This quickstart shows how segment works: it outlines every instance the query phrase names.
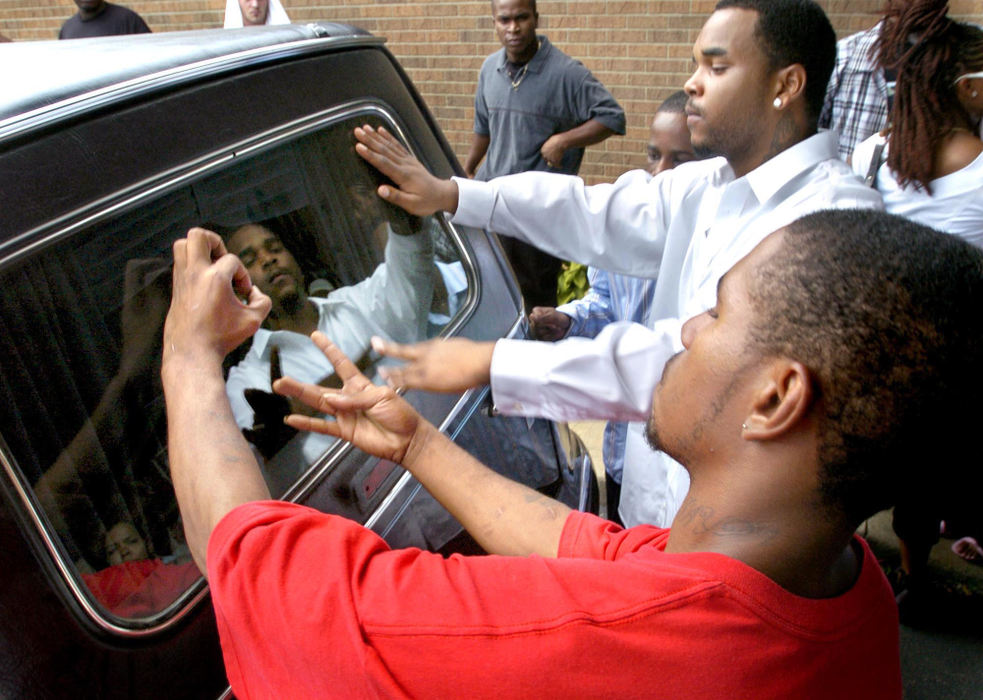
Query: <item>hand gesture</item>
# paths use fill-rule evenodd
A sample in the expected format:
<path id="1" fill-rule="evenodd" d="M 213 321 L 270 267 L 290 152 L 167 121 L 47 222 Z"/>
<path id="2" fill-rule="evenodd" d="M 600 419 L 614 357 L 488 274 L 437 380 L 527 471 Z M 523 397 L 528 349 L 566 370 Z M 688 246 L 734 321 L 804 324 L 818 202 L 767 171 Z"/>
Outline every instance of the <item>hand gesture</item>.
<path id="1" fill-rule="evenodd" d="M 566 336 L 571 324 L 571 317 L 564 313 L 559 311 L 552 307 L 534 307 L 529 315 L 530 335 L 534 340 L 549 341 L 556 341 Z"/>
<path id="2" fill-rule="evenodd" d="M 209 359 L 218 364 L 231 351 L 255 333 L 271 308 L 271 300 L 251 283 L 248 273 L 237 256 L 229 254 L 218 234 L 199 228 L 192 228 L 185 239 L 177 240 L 173 247 L 174 261 L 171 305 L 165 322 L 163 354 L 165 365 L 180 358 L 197 365 Z"/>
<path id="3" fill-rule="evenodd" d="M 318 412 L 334 416 L 334 421 L 296 414 L 287 417 L 286 422 L 292 428 L 322 433 L 349 441 L 361 449 L 378 457 L 402 464 L 428 439 L 428 435 L 436 429 L 424 419 L 390 387 L 373 385 L 344 354 L 339 348 L 320 332 L 314 332 L 311 337 L 328 359 L 343 382 L 342 389 L 328 389 L 318 385 L 302 383 L 288 377 L 277 380 L 273 388 L 278 394 L 297 399 Z"/>
<path id="4" fill-rule="evenodd" d="M 375 129 L 366 125 L 355 129 L 354 133 L 358 142 L 355 148 L 359 155 L 395 183 L 396 187 L 381 185 L 377 191 L 381 198 L 417 216 L 428 216 L 439 210 L 454 212 L 457 207 L 457 186 L 453 181 L 441 179 L 433 175 L 394 137 L 384 128 Z"/>
<path id="5" fill-rule="evenodd" d="M 457 393 L 490 383 L 490 369 L 494 342 L 477 342 L 462 338 L 435 339 L 410 345 L 403 345 L 386 341 L 376 335 L 371 340 L 373 349 L 381 355 L 406 360 L 407 364 L 400 367 L 383 366 L 379 368 L 380 375 L 384 377 L 392 387 L 408 388 L 447 393 Z"/>

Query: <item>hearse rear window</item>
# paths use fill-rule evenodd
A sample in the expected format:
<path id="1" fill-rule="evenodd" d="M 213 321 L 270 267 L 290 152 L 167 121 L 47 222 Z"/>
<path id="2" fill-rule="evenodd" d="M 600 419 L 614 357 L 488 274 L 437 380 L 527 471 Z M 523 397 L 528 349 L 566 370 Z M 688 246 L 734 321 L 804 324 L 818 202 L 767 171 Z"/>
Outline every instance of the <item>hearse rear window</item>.
<path id="1" fill-rule="evenodd" d="M 358 123 L 382 123 L 374 113 L 346 117 L 255 149 L 191 180 L 174 183 L 60 241 L 3 268 L 0 274 L 0 427 L 7 470 L 25 487 L 34 516 L 51 536 L 52 548 L 72 586 L 86 596 L 85 604 L 116 626 L 145 628 L 174 615 L 193 595 L 200 577 L 189 555 L 169 476 L 164 404 L 159 376 L 162 328 L 170 297 L 171 243 L 196 225 L 214 229 L 243 261 L 255 283 L 273 298 L 274 310 L 263 329 L 226 361 L 227 391 L 238 423 L 253 446 L 275 498 L 283 495 L 334 447 L 330 438 L 293 434 L 280 420 L 292 406 L 270 392 L 270 377 L 282 373 L 330 386 L 336 379 L 307 336 L 313 323 L 333 339 L 373 378 L 381 361 L 368 344 L 372 334 L 410 343 L 443 333 L 470 297 L 459 247 L 439 219 L 409 217 L 374 196 L 379 177 L 354 152 L 352 130 Z"/>

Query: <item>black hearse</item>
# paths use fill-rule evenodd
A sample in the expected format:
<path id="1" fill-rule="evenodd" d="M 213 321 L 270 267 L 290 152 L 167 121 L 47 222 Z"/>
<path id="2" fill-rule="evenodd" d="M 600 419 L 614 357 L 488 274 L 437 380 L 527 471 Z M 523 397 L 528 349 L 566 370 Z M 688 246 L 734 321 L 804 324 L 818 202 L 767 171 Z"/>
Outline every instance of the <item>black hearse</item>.
<path id="1" fill-rule="evenodd" d="M 276 230 L 302 267 L 312 296 L 357 286 L 381 269 L 387 230 L 429 237 L 433 291 L 425 296 L 425 336 L 454 335 L 487 340 L 522 333 L 521 299 L 493 234 L 450 226 L 443 218 L 411 219 L 369 196 L 379 177 L 354 154 L 351 130 L 358 123 L 384 125 L 442 177 L 462 172 L 431 115 L 382 41 L 350 26 L 308 25 L 0 45 L 5 74 L 0 104 L 0 548 L 0 697 L 219 697 L 228 691 L 206 585 L 190 562 L 169 478 L 164 410 L 159 377 L 161 326 L 169 302 L 170 244 L 196 224 L 223 230 L 258 222 Z M 448 553 L 472 547 L 454 520 L 403 470 L 338 442 L 290 453 L 290 435 L 266 437 L 258 451 L 276 496 L 354 518 L 379 532 L 394 546 L 419 546 Z M 580 442 L 561 424 L 492 416 L 484 390 L 456 396 L 406 395 L 424 414 L 487 464 L 582 509 L 596 509 L 596 484 Z M 367 354 L 364 366 L 371 373 L 379 358 Z M 242 354 L 228 359 L 230 373 Z"/>

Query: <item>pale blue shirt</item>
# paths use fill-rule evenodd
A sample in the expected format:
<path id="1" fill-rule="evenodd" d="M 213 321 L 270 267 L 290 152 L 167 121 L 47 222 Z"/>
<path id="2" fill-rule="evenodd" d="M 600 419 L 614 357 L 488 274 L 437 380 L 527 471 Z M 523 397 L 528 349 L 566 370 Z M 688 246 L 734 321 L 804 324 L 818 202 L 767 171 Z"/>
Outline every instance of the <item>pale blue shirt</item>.
<path id="1" fill-rule="evenodd" d="M 571 323 L 566 337 L 594 337 L 605 327 L 613 322 L 624 321 L 647 324 L 655 293 L 655 280 L 608 273 L 591 267 L 587 273 L 592 286 L 583 298 L 557 307 L 559 311 L 571 317 Z M 620 484 L 622 479 L 628 424 L 622 421 L 609 421 L 605 427 L 603 437 L 603 458 L 607 474 Z"/>

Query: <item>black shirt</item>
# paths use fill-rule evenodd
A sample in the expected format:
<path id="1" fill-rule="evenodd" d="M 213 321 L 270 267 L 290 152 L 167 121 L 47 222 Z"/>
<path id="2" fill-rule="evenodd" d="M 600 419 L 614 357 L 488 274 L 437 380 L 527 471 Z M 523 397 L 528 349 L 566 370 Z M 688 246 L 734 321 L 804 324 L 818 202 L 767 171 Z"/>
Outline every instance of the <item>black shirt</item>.
<path id="1" fill-rule="evenodd" d="M 88 20 L 82 20 L 80 13 L 76 13 L 63 24 L 59 34 L 59 39 L 70 39 L 129 34 L 150 33 L 150 29 L 141 17 L 133 11 L 125 7 L 105 2 L 102 12 Z"/>

